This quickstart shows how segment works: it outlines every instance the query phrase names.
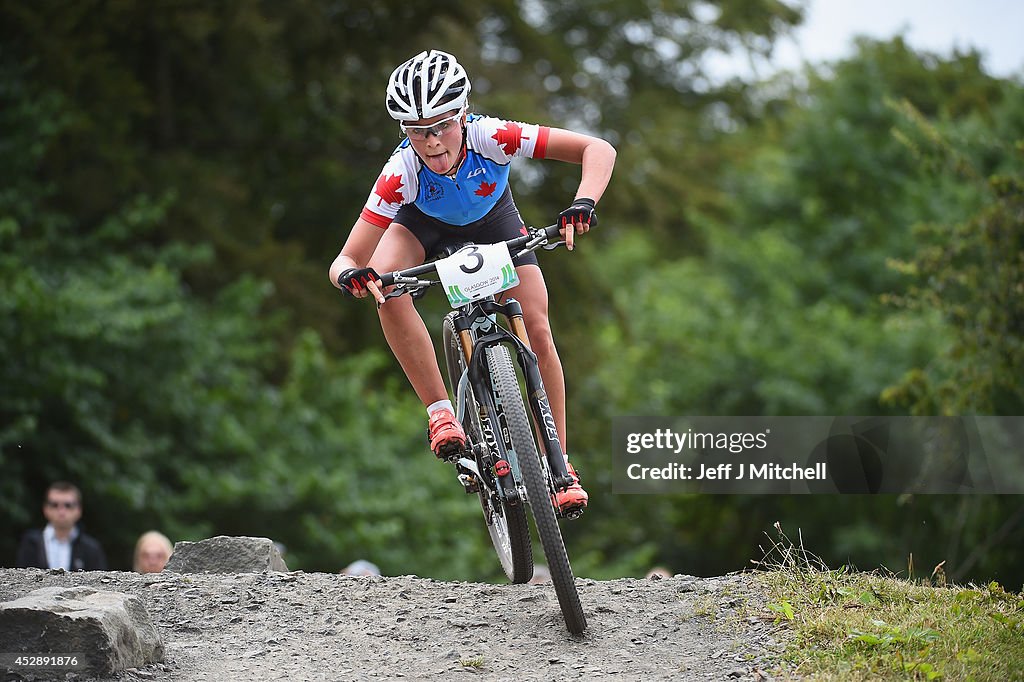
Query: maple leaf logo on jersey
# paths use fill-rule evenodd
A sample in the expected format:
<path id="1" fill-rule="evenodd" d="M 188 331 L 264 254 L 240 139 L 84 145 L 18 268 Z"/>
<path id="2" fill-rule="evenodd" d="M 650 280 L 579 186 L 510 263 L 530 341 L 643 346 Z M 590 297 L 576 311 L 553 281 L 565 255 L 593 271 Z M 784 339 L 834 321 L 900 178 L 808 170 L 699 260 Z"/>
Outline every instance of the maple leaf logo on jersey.
<path id="1" fill-rule="evenodd" d="M 522 136 L 522 128 L 514 122 L 506 122 L 505 126 L 497 131 L 492 137 L 503 150 L 506 155 L 513 156 L 521 146 L 521 140 L 531 138 Z"/>
<path id="2" fill-rule="evenodd" d="M 483 197 L 487 197 L 493 194 L 496 188 L 496 182 L 492 183 L 487 183 L 486 181 L 482 181 L 479 187 L 475 192 L 476 195 Z"/>
<path id="3" fill-rule="evenodd" d="M 380 206 L 382 202 L 386 202 L 390 204 L 400 204 L 404 198 L 400 190 L 403 185 L 400 175 L 392 175 L 386 178 L 383 173 L 376 183 L 374 191 L 380 198 L 377 205 Z"/>

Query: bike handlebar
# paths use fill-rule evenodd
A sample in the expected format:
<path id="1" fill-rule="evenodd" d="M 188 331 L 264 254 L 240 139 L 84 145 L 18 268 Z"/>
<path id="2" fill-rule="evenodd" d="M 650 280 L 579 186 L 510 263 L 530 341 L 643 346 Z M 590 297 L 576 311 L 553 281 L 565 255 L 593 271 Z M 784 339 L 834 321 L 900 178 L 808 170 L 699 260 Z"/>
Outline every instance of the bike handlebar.
<path id="1" fill-rule="evenodd" d="M 513 257 L 519 255 L 516 251 L 536 240 L 536 244 L 531 247 L 530 251 L 545 245 L 553 238 L 560 236 L 561 227 L 556 224 L 541 228 L 527 228 L 528 234 L 505 241 Z M 418 278 L 436 271 L 436 261 L 432 261 L 404 270 L 391 272 L 380 275 L 379 287 L 387 287 L 395 284 L 396 280 Z M 428 286 L 425 282 L 422 286 Z M 436 283 L 431 280 L 430 284 Z"/>

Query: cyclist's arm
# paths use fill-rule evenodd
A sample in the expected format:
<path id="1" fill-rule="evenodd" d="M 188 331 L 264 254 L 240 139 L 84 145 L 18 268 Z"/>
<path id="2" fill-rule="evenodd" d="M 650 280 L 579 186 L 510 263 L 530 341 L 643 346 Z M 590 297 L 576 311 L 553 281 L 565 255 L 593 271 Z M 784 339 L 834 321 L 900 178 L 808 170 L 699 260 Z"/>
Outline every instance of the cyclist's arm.
<path id="1" fill-rule="evenodd" d="M 545 158 L 578 164 L 582 166 L 580 185 L 576 193 L 576 198 L 586 197 L 598 202 L 603 194 L 610 180 L 617 152 L 611 144 L 600 138 L 559 128 L 550 128 Z"/>
<path id="2" fill-rule="evenodd" d="M 332 284 L 338 288 L 338 276 L 347 269 L 365 267 L 382 237 L 385 230 L 369 222 L 363 218 L 358 218 L 355 223 L 342 249 L 331 265 L 329 271 L 329 276 Z"/>

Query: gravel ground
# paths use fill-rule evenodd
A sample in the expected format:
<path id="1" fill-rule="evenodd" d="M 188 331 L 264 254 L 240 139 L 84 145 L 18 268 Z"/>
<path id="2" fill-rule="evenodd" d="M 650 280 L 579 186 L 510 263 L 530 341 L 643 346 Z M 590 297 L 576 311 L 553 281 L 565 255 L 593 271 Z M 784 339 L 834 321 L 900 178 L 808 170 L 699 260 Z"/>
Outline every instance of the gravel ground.
<path id="1" fill-rule="evenodd" d="M 769 680 L 784 634 L 774 622 L 752 575 L 699 578 L 681 575 L 664 579 L 577 580 L 590 630 L 577 638 L 567 633 L 551 585 L 503 585 L 445 582 L 416 577 L 353 577 L 320 573 L 195 574 L 103 572 L 68 573 L 35 569 L 0 569 L 0 601 L 12 600 L 40 587 L 85 585 L 140 596 L 161 633 L 166 651 L 164 662 L 122 672 L 109 679 L 118 681 L 450 679 L 479 680 Z"/>

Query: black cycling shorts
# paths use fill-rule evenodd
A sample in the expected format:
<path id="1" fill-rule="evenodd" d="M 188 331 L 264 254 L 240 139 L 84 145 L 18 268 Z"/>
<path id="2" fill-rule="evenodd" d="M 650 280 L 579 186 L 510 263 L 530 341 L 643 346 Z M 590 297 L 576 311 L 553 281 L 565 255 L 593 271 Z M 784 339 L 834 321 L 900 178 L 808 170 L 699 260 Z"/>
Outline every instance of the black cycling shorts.
<path id="1" fill-rule="evenodd" d="M 506 187 L 504 193 L 492 209 L 481 219 L 463 226 L 453 226 L 426 214 L 413 204 L 408 204 L 401 207 L 393 221 L 404 226 L 414 235 L 424 248 L 427 261 L 437 256 L 447 247 L 469 242 L 485 244 L 497 243 L 525 235 L 524 223 L 513 200 L 510 188 Z M 536 255 L 532 252 L 512 260 L 516 266 L 530 264 L 539 265 Z"/>

